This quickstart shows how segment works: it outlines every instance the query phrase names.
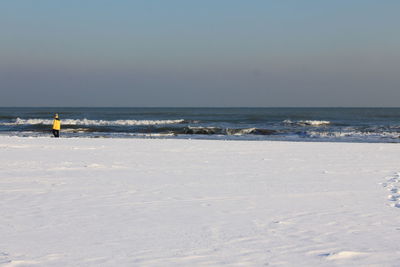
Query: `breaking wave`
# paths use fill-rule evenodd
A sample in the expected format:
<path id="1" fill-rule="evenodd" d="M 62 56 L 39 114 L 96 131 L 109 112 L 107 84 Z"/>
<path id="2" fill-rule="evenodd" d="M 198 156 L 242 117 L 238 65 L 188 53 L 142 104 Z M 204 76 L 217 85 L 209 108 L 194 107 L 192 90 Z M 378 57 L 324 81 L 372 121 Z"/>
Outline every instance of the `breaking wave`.
<path id="1" fill-rule="evenodd" d="M 302 120 L 298 121 L 284 120 L 283 123 L 285 124 L 301 126 L 315 126 L 313 127 L 329 125 L 332 123 L 329 121 L 311 120 Z"/>
<path id="2" fill-rule="evenodd" d="M 322 132 L 312 131 L 309 131 L 302 134 L 304 137 L 317 138 L 341 138 L 345 137 L 356 138 L 389 138 L 396 139 L 400 138 L 400 134 L 396 132 L 373 132 L 351 131 L 347 132 L 337 131 Z"/>
<path id="3" fill-rule="evenodd" d="M 229 128 L 207 127 L 185 127 L 182 132 L 178 132 L 182 134 L 201 135 L 235 135 L 239 136 L 246 135 L 270 135 L 275 134 L 278 132 L 274 130 L 255 128 L 235 128 L 233 129 Z"/>
<path id="4" fill-rule="evenodd" d="M 115 120 L 111 121 L 103 120 L 78 119 L 77 119 L 62 119 L 62 125 L 79 125 L 102 126 L 129 126 L 152 125 L 158 125 L 175 124 L 179 124 L 186 123 L 185 119 L 171 120 Z M 1 123 L 0 125 L 11 125 L 9 126 L 16 125 L 51 125 L 54 121 L 51 119 L 22 119 L 18 118 L 13 122 Z"/>

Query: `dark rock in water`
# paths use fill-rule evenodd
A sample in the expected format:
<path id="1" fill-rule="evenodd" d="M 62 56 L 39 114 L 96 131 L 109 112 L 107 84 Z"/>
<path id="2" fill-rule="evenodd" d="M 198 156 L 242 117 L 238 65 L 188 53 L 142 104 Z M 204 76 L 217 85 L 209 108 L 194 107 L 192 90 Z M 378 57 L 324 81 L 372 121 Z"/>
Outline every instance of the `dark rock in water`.
<path id="1" fill-rule="evenodd" d="M 276 131 L 275 130 L 263 129 L 255 129 L 252 133 L 252 134 L 265 135 L 271 135 L 276 133 Z"/>
<path id="2" fill-rule="evenodd" d="M 219 134 L 221 133 L 221 129 L 217 128 L 207 127 L 188 127 L 190 128 L 185 128 L 184 134 L 193 134 L 206 135 Z"/>

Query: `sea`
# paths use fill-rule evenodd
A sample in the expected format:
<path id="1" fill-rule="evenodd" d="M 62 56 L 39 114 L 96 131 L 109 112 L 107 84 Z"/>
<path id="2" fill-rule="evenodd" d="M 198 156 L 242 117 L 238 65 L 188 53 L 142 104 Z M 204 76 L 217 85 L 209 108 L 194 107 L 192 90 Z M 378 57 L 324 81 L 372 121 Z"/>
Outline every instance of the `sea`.
<path id="1" fill-rule="evenodd" d="M 28 107 L 8 108 L 2 107 L 0 111 L 0 135 L 7 136 L 36 137 L 52 136 L 51 130 L 54 113 L 58 113 L 60 118 L 62 127 L 61 138 L 160 138 L 193 139 L 240 140 L 318 141 L 329 142 L 357 142 L 400 143 L 400 108 L 78 108 L 74 107 L 54 108 L 32 108 Z"/>

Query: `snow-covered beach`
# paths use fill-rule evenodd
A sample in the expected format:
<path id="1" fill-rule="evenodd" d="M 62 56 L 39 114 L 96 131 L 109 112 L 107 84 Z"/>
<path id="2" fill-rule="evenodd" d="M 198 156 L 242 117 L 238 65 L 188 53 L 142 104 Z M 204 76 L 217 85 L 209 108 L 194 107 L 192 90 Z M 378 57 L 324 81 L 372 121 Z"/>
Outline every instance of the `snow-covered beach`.
<path id="1" fill-rule="evenodd" d="M 0 140 L 0 265 L 7 266 L 261 266 L 398 266 L 400 258 L 399 225 L 400 209 L 396 207 L 400 150 L 398 144 L 283 142 L 255 141 L 170 140 L 164 139 L 26 138 L 2 136 Z"/>

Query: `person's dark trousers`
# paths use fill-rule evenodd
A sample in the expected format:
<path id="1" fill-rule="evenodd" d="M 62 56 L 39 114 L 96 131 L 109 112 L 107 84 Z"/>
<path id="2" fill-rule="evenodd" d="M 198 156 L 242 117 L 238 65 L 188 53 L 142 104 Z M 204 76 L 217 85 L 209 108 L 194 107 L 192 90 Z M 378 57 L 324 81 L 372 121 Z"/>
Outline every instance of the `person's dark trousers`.
<path id="1" fill-rule="evenodd" d="M 61 131 L 57 130 L 52 130 L 54 137 L 59 137 L 59 132 Z"/>

